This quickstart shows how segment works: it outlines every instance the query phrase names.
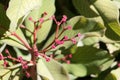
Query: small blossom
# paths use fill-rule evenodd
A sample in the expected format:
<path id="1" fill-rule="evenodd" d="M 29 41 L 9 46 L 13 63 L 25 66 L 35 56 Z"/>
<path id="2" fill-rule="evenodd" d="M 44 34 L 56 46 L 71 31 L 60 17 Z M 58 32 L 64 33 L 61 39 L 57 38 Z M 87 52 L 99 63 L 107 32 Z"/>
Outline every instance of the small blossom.
<path id="1" fill-rule="evenodd" d="M 50 60 L 50 58 L 46 58 L 46 62 L 49 62 Z"/>
<path id="2" fill-rule="evenodd" d="M 67 60 L 66 63 L 69 64 L 70 64 L 70 60 Z"/>
<path id="3" fill-rule="evenodd" d="M 4 67 L 6 67 L 8 66 L 8 63 L 5 59 L 4 61 L 4 65 L 3 63 Z"/>
<path id="4" fill-rule="evenodd" d="M 36 54 L 34 55 L 38 57 L 39 55 L 39 53 L 38 52 L 33 53 Z"/>
<path id="5" fill-rule="evenodd" d="M 30 20 L 32 22 L 37 22 L 35 21 L 34 21 L 32 17 L 29 17 L 28 20 Z"/>
<path id="6" fill-rule="evenodd" d="M 77 42 L 75 38 L 72 38 L 71 40 L 73 44 L 76 44 Z"/>
<path id="7" fill-rule="evenodd" d="M 23 62 L 21 63 L 22 65 L 23 70 L 24 69 L 28 69 L 28 67 L 27 62 Z"/>
<path id="8" fill-rule="evenodd" d="M 67 29 L 70 30 L 73 28 L 70 26 L 68 26 Z"/>
<path id="9" fill-rule="evenodd" d="M 79 33 L 78 32 L 77 37 L 81 37 L 81 34 Z"/>
<path id="10" fill-rule="evenodd" d="M 40 23 L 43 23 L 44 21 L 43 17 L 42 19 L 41 17 L 39 20 Z"/>
<path id="11" fill-rule="evenodd" d="M 120 63 L 118 63 L 118 67 L 120 67 Z"/>
<path id="12" fill-rule="evenodd" d="M 22 62 L 23 60 L 23 59 L 20 55 L 18 58 L 19 62 Z"/>
<path id="13" fill-rule="evenodd" d="M 55 42 L 56 44 L 61 45 L 59 44 L 64 44 L 64 41 L 63 41 L 56 39 Z"/>
<path id="14" fill-rule="evenodd" d="M 25 73 L 27 78 L 31 77 L 30 76 L 30 73 L 29 73 L 26 71 Z"/>
<path id="15" fill-rule="evenodd" d="M 68 36 L 64 36 L 64 39 L 62 40 L 68 40 Z"/>
<path id="16" fill-rule="evenodd" d="M 0 60 L 3 60 L 4 58 L 2 54 L 0 52 Z"/>
<path id="17" fill-rule="evenodd" d="M 66 14 L 65 16 L 64 14 L 63 17 L 61 21 L 64 22 L 66 22 L 67 18 Z"/>
<path id="18" fill-rule="evenodd" d="M 66 30 L 71 30 L 72 29 L 72 25 L 71 27 L 70 25 L 64 28 Z"/>
<path id="19" fill-rule="evenodd" d="M 72 58 L 72 54 L 67 55 L 70 57 L 68 58 Z"/>
<path id="20" fill-rule="evenodd" d="M 5 53 L 9 54 L 9 53 L 8 49 L 5 49 Z"/>
<path id="21" fill-rule="evenodd" d="M 32 17 L 27 18 L 31 21 L 33 21 Z"/>
<path id="22" fill-rule="evenodd" d="M 51 48 L 54 49 L 56 48 L 55 44 L 52 44 Z"/>

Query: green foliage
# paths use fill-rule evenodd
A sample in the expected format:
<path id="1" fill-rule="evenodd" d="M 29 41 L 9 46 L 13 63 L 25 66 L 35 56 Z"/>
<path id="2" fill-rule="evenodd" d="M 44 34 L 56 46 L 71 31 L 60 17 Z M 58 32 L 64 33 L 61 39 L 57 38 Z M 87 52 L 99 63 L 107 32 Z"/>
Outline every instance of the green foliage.
<path id="1" fill-rule="evenodd" d="M 42 5 L 42 0 L 30 1 L 32 0 L 12 0 L 9 2 L 9 6 L 7 10 L 7 15 L 11 22 L 10 25 L 10 30 L 12 31 L 16 30 L 17 24 L 18 26 L 21 22 L 19 24 L 18 22 L 20 18 L 22 18 L 22 23 L 25 18 L 30 12 L 32 10 Z"/>
<path id="2" fill-rule="evenodd" d="M 7 30 L 4 30 L 9 28 L 9 22 L 10 24 L 8 17 L 7 19 L 6 13 L 4 9 L 4 7 L 1 3 L 0 6 L 0 20 L 1 18 L 0 23 L 0 39 L 2 36 L 6 31 Z"/>
<path id="3" fill-rule="evenodd" d="M 29 68 L 33 66 L 32 57 L 35 52 L 34 48 L 40 50 L 43 49 L 51 44 L 55 38 L 56 33 L 53 27 L 55 27 L 56 29 L 55 23 L 51 18 L 54 14 L 58 19 L 58 21 L 60 21 L 59 19 L 63 14 L 64 13 L 68 15 L 68 20 L 64 24 L 60 25 L 60 29 L 58 33 L 60 34 L 64 26 L 72 26 L 72 30 L 67 30 L 61 34 L 58 39 L 62 39 L 65 36 L 69 36 L 67 37 L 72 38 L 79 33 L 81 34 L 82 38 L 76 38 L 78 42 L 75 46 L 73 43 L 69 41 L 68 41 L 62 45 L 57 46 L 55 49 L 51 49 L 46 52 L 47 57 L 52 56 L 49 54 L 54 54 L 54 59 L 50 58 L 51 60 L 50 61 L 46 61 L 44 56 L 39 56 L 38 60 L 34 60 L 36 61 L 37 76 L 37 80 L 74 80 L 80 76 L 80 80 L 88 79 L 86 80 L 119 80 L 120 78 L 119 74 L 120 70 L 120 68 L 116 65 L 118 64 L 112 65 L 116 62 L 119 63 L 120 59 L 118 59 L 120 52 L 120 26 L 119 21 L 120 15 L 119 11 L 120 7 L 120 0 L 70 0 L 72 1 L 66 0 L 67 1 L 61 0 L 56 0 L 58 1 L 52 0 L 10 0 L 9 3 L 10 4 L 6 3 L 0 1 L 0 57 L 1 59 L 1 54 L 6 55 L 5 52 L 5 48 L 9 48 L 15 58 L 17 58 L 21 55 L 23 59 L 27 61 L 32 61 L 28 64 Z M 22 69 L 23 65 L 19 64 L 16 62 L 10 67 L 5 68 L 2 66 L 4 62 L 4 60 L 0 60 L 0 80 L 21 80 L 26 77 L 24 75 L 25 69 Z M 33 22 L 29 20 L 30 16 L 35 21 L 39 20 L 42 16 L 45 11 L 47 14 L 44 18 L 44 20 L 49 19 L 43 23 L 39 30 L 38 30 L 36 43 L 35 43 L 33 34 L 35 27 L 34 22 Z M 17 33 L 24 42 L 29 44 L 29 46 L 33 48 L 32 49 L 28 49 L 22 41 L 14 36 L 11 35 L 12 31 L 13 32 Z M 70 64 L 65 63 L 63 58 L 65 56 L 70 53 L 72 54 L 72 58 L 68 59 L 70 62 Z M 22 30 L 20 27 L 21 24 L 26 26 L 25 27 L 31 31 L 29 31 L 24 28 Z M 12 60 L 6 60 L 10 63 L 12 63 Z M 34 47 L 34 43 L 38 46 Z M 85 77 L 90 75 L 90 78 Z M 26 78 L 30 80 L 32 79 Z M 7 4 L 8 6 L 4 5 Z M 4 8 L 7 7 L 7 9 Z M 83 79 L 81 79 L 82 76 Z M 95 77 L 92 76 L 94 75 Z"/>
<path id="4" fill-rule="evenodd" d="M 55 1 L 54 0 L 48 1 L 50 0 L 43 0 L 42 2 L 42 6 L 38 7 L 40 8 L 35 9 L 34 8 L 30 14 L 29 14 L 25 20 L 25 24 L 28 29 L 30 29 L 30 31 L 33 31 L 34 27 L 34 25 L 35 24 L 31 23 L 32 22 L 27 19 L 30 17 L 34 18 L 33 19 L 33 20 L 37 20 L 41 17 L 44 12 L 48 13 L 49 14 L 45 16 L 45 19 L 49 18 L 54 15 L 55 9 L 55 4 L 54 6 Z M 38 37 L 39 35 L 37 42 L 39 44 L 44 40 L 45 40 L 52 26 L 52 20 L 50 20 L 46 21 L 46 22 L 42 24 L 42 28 L 40 29 L 39 30 L 37 34 Z M 30 41 L 33 41 L 33 38 L 32 38 L 31 33 L 30 34 L 27 30 L 26 33 L 27 36 L 29 36 L 27 37 L 31 39 Z"/>
<path id="5" fill-rule="evenodd" d="M 38 71 L 37 72 L 39 77 L 41 77 L 41 76 L 45 78 L 45 79 L 42 80 L 57 80 L 55 79 L 60 80 L 69 80 L 68 75 L 68 74 L 65 70 L 61 64 L 53 60 L 49 61 L 51 62 L 46 62 L 45 60 L 41 59 L 38 60 L 37 69 Z"/>

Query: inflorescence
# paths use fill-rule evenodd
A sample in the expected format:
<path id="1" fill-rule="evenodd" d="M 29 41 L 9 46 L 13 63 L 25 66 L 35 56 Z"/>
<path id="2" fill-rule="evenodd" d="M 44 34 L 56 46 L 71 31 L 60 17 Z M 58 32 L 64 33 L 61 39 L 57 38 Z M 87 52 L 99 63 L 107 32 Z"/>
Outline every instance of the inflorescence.
<path id="1" fill-rule="evenodd" d="M 65 36 L 61 39 L 58 38 L 67 30 L 71 30 L 72 28 L 72 26 L 68 25 L 69 26 L 64 26 L 60 27 L 62 26 L 60 25 L 66 23 L 67 17 L 66 15 L 63 15 L 62 19 L 59 21 L 56 20 L 55 16 L 53 16 L 47 19 L 44 19 L 44 17 L 48 14 L 45 12 L 40 19 L 36 21 L 32 19 L 34 18 L 30 17 L 29 16 L 29 20 L 34 24 L 34 30 L 32 31 L 30 31 L 27 27 L 22 24 L 21 26 L 20 24 L 20 28 L 22 28 L 28 31 L 32 34 L 33 38 L 33 45 L 31 45 L 27 42 L 26 42 L 15 32 L 11 32 L 9 31 L 11 35 L 9 36 L 13 36 L 15 37 L 27 48 L 29 53 L 30 53 L 32 58 L 31 57 L 31 61 L 29 61 L 23 60 L 22 56 L 20 56 L 16 58 L 12 56 L 11 55 L 8 49 L 5 50 L 5 53 L 8 55 L 4 56 L 3 55 L 1 52 L 0 56 L 0 60 L 3 60 L 4 61 L 3 65 L 6 69 L 6 67 L 10 67 L 8 61 L 7 63 L 7 59 L 11 59 L 14 62 L 20 63 L 23 66 L 21 66 L 24 71 L 25 69 L 25 73 L 27 77 L 30 77 L 30 75 L 27 71 L 28 67 L 29 68 L 28 64 L 31 63 L 34 65 L 36 65 L 36 60 L 40 57 L 38 56 L 42 57 L 48 62 L 52 59 L 59 60 L 63 61 L 69 64 L 70 64 L 70 60 L 68 59 L 72 58 L 72 54 L 65 55 L 63 58 L 59 59 L 55 59 L 54 54 L 48 55 L 45 53 L 53 49 L 56 49 L 57 46 L 62 45 L 66 42 L 69 41 L 70 41 L 74 44 L 76 44 L 77 43 L 76 38 L 77 37 L 81 37 L 81 34 L 79 33 L 74 36 L 75 37 L 70 38 L 66 35 L 63 35 Z M 47 21 L 49 20 L 53 20 L 55 22 L 56 26 L 55 37 L 51 43 L 43 49 L 39 51 L 37 47 L 37 34 L 38 30 L 42 28 L 42 24 Z M 59 33 L 60 29 L 60 28 L 62 28 L 62 31 L 60 32 Z"/>

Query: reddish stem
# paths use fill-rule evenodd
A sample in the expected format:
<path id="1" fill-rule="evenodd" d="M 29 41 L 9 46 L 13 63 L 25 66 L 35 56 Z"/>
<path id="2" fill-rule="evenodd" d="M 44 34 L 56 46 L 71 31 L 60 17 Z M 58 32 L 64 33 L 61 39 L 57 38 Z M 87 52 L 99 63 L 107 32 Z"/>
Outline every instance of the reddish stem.
<path id="1" fill-rule="evenodd" d="M 14 32 L 12 32 L 12 36 L 13 34 L 17 39 L 21 41 L 25 47 L 29 50 L 31 50 L 31 48 L 27 42 L 26 42 L 19 36 Z"/>
<path id="2" fill-rule="evenodd" d="M 57 39 L 59 30 L 59 25 L 57 25 L 55 36 L 55 39 Z"/>

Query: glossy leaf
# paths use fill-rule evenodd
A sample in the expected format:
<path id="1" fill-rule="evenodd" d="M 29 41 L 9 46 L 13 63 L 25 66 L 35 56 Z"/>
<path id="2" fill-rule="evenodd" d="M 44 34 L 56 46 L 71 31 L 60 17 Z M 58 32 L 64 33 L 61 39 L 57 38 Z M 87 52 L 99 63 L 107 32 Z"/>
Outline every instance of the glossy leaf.
<path id="1" fill-rule="evenodd" d="M 12 31 L 16 30 L 17 25 L 20 25 L 18 24 L 17 24 L 20 18 L 27 16 L 30 11 L 42 5 L 42 0 L 34 0 L 36 1 L 32 0 L 34 1 L 28 0 L 10 0 L 8 9 L 7 10 L 7 15 L 9 18 L 11 22 L 10 25 L 10 30 Z"/>
<path id="2" fill-rule="evenodd" d="M 73 58 L 71 59 L 71 63 L 82 64 L 87 67 L 87 74 L 95 74 L 100 72 L 101 71 L 107 70 L 106 69 L 110 66 L 114 59 L 107 53 L 108 52 L 100 49 L 97 49 L 97 48 L 90 46 L 85 46 L 83 47 L 79 47 L 75 50 L 73 54 Z"/>
<path id="3" fill-rule="evenodd" d="M 2 41 L 4 43 L 8 44 L 8 45 L 17 47 L 22 49 L 27 50 L 27 49 L 20 40 L 19 41 L 16 37 L 12 36 L 9 32 L 8 35 L 7 33 L 8 37 L 6 37 L 1 40 L 0 41 Z M 23 33 L 19 27 L 16 31 L 16 32 L 19 36 L 20 37 L 26 42 L 27 42 L 26 38 L 24 37 Z"/>
<path id="4" fill-rule="evenodd" d="M 120 68 L 118 68 L 116 69 L 111 71 L 111 74 L 117 79 L 115 80 L 119 80 L 120 78 L 119 74 L 120 70 Z"/>
<path id="5" fill-rule="evenodd" d="M 67 68 L 67 71 L 71 74 L 72 74 L 77 77 L 83 77 L 87 75 L 87 69 L 84 65 L 80 64 L 63 64 L 65 68 L 66 70 Z"/>
<path id="6" fill-rule="evenodd" d="M 106 28 L 106 33 L 105 35 L 109 38 L 115 40 L 119 39 L 120 32 L 118 30 L 120 29 L 119 25 L 120 27 L 119 22 L 119 8 L 118 3 L 120 6 L 120 3 L 116 1 L 117 2 L 117 6 L 114 0 L 113 1 L 109 0 L 104 0 L 106 1 L 102 0 L 72 0 L 76 9 L 80 12 L 79 13 L 87 17 L 90 17 L 94 15 L 94 17 L 98 17 L 99 15 L 104 22 L 104 26 L 105 25 L 107 29 Z M 89 14 L 87 13 L 88 11 L 89 13 Z M 112 34 L 112 35 L 109 34 L 113 33 Z M 96 13 L 96 14 L 92 14 L 95 13 Z M 95 15 L 97 14 L 97 16 Z M 80 4 L 82 5 L 79 5 Z"/>
<path id="7" fill-rule="evenodd" d="M 6 15 L 6 13 L 3 5 L 1 3 L 0 6 L 0 20 L 1 18 L 0 23 L 0 39 L 9 27 L 9 24 L 10 22 Z"/>
<path id="8" fill-rule="evenodd" d="M 98 13 L 93 10 L 90 5 L 90 1 L 88 0 L 72 0 L 73 4 L 80 14 L 81 14 L 87 17 L 97 17 L 98 15 Z M 88 13 L 89 11 L 89 15 Z"/>
<path id="9" fill-rule="evenodd" d="M 20 77 L 19 77 L 17 73 L 19 73 L 20 68 L 19 70 L 19 68 L 11 70 L 7 69 L 0 69 L 1 73 L 0 74 L 0 79 L 5 80 L 11 80 L 9 79 L 15 80 L 19 80 Z"/>
<path id="10" fill-rule="evenodd" d="M 40 19 L 42 15 L 45 11 L 47 14 L 44 18 L 45 19 L 47 19 L 54 15 L 55 9 L 55 0 L 43 0 L 42 4 L 44 4 L 42 6 L 36 9 L 35 9 L 30 13 L 25 21 L 25 24 L 27 28 L 31 31 L 35 30 L 34 29 L 34 25 L 33 22 L 29 21 L 28 18 L 31 17 L 32 17 L 33 20 L 39 20 L 39 17 Z M 44 40 L 45 40 L 52 26 L 52 20 L 49 20 L 43 23 L 41 28 L 38 30 L 37 37 L 37 43 L 39 43 L 39 44 Z M 27 32 L 26 31 L 26 35 L 31 39 L 32 42 L 33 40 L 33 39 L 31 35 L 31 33 Z"/>
<path id="11" fill-rule="evenodd" d="M 37 64 L 37 73 L 40 75 L 45 77 L 50 80 L 69 80 L 67 72 L 65 70 L 61 64 L 51 59 L 50 62 L 46 62 L 45 60 L 41 59 L 40 58 Z"/>
<path id="12" fill-rule="evenodd" d="M 0 53 L 3 51 L 6 46 L 6 44 L 3 44 L 0 48 Z"/>

